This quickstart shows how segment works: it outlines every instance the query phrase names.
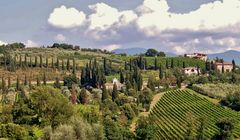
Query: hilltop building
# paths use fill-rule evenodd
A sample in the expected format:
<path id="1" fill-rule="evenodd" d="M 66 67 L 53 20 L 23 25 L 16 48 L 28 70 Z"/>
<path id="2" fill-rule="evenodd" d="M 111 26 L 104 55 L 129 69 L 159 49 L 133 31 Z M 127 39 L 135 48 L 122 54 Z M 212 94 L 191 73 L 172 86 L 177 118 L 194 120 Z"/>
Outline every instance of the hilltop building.
<path id="1" fill-rule="evenodd" d="M 221 63 L 219 62 L 215 62 L 214 65 L 214 69 L 219 72 L 223 72 L 224 69 L 224 72 L 231 72 L 233 69 L 233 64 L 231 63 L 225 62 Z"/>
<path id="2" fill-rule="evenodd" d="M 187 67 L 185 68 L 184 69 L 184 74 L 188 75 L 188 76 L 192 75 L 196 75 L 201 74 L 201 70 L 199 68 L 195 67 Z"/>
<path id="3" fill-rule="evenodd" d="M 207 61 L 208 58 L 206 54 L 200 53 L 194 53 L 192 54 L 185 54 L 184 57 L 189 57 L 190 58 L 197 59 L 205 61 Z"/>

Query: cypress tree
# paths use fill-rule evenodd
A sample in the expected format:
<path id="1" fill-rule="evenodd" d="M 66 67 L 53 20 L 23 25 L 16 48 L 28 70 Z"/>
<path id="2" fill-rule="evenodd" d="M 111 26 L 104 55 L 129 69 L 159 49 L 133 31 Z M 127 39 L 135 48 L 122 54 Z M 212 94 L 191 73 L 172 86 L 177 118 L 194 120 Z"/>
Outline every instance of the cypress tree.
<path id="1" fill-rule="evenodd" d="M 37 76 L 37 86 L 41 86 L 39 85 L 41 84 L 39 76 Z"/>
<path id="2" fill-rule="evenodd" d="M 19 64 L 21 68 L 23 67 L 22 64 L 22 56 L 20 54 Z"/>
<path id="3" fill-rule="evenodd" d="M 46 57 L 46 68 L 48 68 L 48 57 Z"/>
<path id="4" fill-rule="evenodd" d="M 85 88 L 83 88 L 80 93 L 80 99 L 79 99 L 81 103 L 82 104 L 86 104 L 87 102 L 87 95 L 88 97 L 87 92 Z"/>
<path id="5" fill-rule="evenodd" d="M 145 70 L 148 69 L 147 59 L 145 59 L 144 63 L 145 61 L 144 68 Z"/>
<path id="6" fill-rule="evenodd" d="M 8 77 L 8 90 L 11 86 L 11 79 L 12 78 Z"/>
<path id="7" fill-rule="evenodd" d="M 70 71 L 70 61 L 68 57 L 67 62 L 67 70 Z"/>
<path id="8" fill-rule="evenodd" d="M 53 69 L 55 68 L 54 65 L 54 58 L 52 57 L 51 65 Z"/>
<path id="9" fill-rule="evenodd" d="M 77 102 L 76 91 L 75 87 L 75 83 L 73 83 L 72 86 L 72 91 L 70 92 L 72 92 L 71 96 L 71 100 L 72 104 L 76 104 Z"/>
<path id="10" fill-rule="evenodd" d="M 131 58 L 129 63 L 130 65 L 130 70 L 131 72 L 133 68 L 132 64 L 132 60 Z"/>
<path id="11" fill-rule="evenodd" d="M 143 82 L 141 73 L 139 76 L 139 80 L 137 82 L 138 91 L 141 91 Z"/>
<path id="12" fill-rule="evenodd" d="M 126 90 L 129 91 L 129 89 L 133 88 L 132 87 L 132 86 L 129 80 L 127 80 L 126 83 Z"/>
<path id="13" fill-rule="evenodd" d="M 222 63 L 222 73 L 224 73 L 224 63 Z"/>
<path id="14" fill-rule="evenodd" d="M 172 57 L 171 62 L 171 69 L 175 68 L 174 67 L 174 61 Z"/>
<path id="15" fill-rule="evenodd" d="M 127 71 L 128 70 L 127 66 L 127 62 L 125 60 L 124 65 L 124 70 Z"/>
<path id="16" fill-rule="evenodd" d="M 71 73 L 76 74 L 76 63 L 74 58 L 73 61 L 73 72 Z"/>
<path id="17" fill-rule="evenodd" d="M 212 60 L 211 63 L 211 70 L 215 70 L 214 64 Z"/>
<path id="18" fill-rule="evenodd" d="M 159 71 L 159 79 L 163 80 L 161 79 L 163 79 L 163 75 L 162 66 L 160 66 Z"/>
<path id="19" fill-rule="evenodd" d="M 43 77 L 43 84 L 46 85 L 47 85 L 46 72 L 44 72 Z"/>
<path id="20" fill-rule="evenodd" d="M 27 80 L 27 76 L 25 74 L 24 83 L 25 87 L 28 83 Z"/>
<path id="21" fill-rule="evenodd" d="M 32 82 L 30 77 L 28 83 L 29 84 L 29 88 L 32 89 Z"/>
<path id="22" fill-rule="evenodd" d="M 124 76 L 122 70 L 120 70 L 120 83 L 122 83 L 123 85 L 124 81 Z"/>
<path id="23" fill-rule="evenodd" d="M 106 88 L 106 86 L 107 85 L 103 84 L 102 93 L 102 101 L 103 101 L 108 98 L 108 92 Z"/>
<path id="24" fill-rule="evenodd" d="M 154 69 L 157 70 L 158 69 L 157 62 L 157 58 L 155 56 L 154 65 Z"/>
<path id="25" fill-rule="evenodd" d="M 81 86 L 85 85 L 86 79 L 85 80 L 86 76 L 84 68 L 82 68 L 81 77 L 81 81 L 80 79 L 81 83 Z"/>
<path id="26" fill-rule="evenodd" d="M 113 86 L 112 97 L 113 102 L 114 101 L 118 98 L 118 94 L 117 85 L 115 82 Z"/>
<path id="27" fill-rule="evenodd" d="M 65 70 L 65 64 L 64 66 L 65 62 L 64 64 L 64 59 L 62 59 L 62 70 Z M 59 69 L 60 71 L 60 66 Z"/>
<path id="28" fill-rule="evenodd" d="M 39 57 L 35 56 L 35 67 L 37 67 L 38 58 Z"/>
<path id="29" fill-rule="evenodd" d="M 25 54 L 25 58 L 24 63 L 26 67 L 28 66 L 27 61 L 27 54 Z"/>
<path id="30" fill-rule="evenodd" d="M 232 60 L 233 70 L 232 71 L 234 72 L 236 68 L 235 60 L 234 59 Z"/>
<path id="31" fill-rule="evenodd" d="M 54 85 L 55 88 L 61 88 L 61 86 L 60 81 L 58 77 L 56 77 Z"/>
<path id="32" fill-rule="evenodd" d="M 42 54 L 41 56 L 40 54 L 40 66 L 42 69 L 43 65 Z"/>
<path id="33" fill-rule="evenodd" d="M 30 57 L 30 66 L 32 69 L 32 57 Z"/>
<path id="34" fill-rule="evenodd" d="M 91 79 L 90 74 L 89 63 L 88 65 L 87 63 L 86 68 L 86 82 L 89 83 L 90 81 L 90 77 Z"/>
<path id="35" fill-rule="evenodd" d="M 177 77 L 176 82 L 178 88 L 181 88 L 181 78 L 179 77 Z"/>
<path id="36" fill-rule="evenodd" d="M 185 62 L 183 62 L 183 68 L 186 68 Z"/>
<path id="37" fill-rule="evenodd" d="M 6 93 L 6 89 L 7 91 L 6 86 L 6 82 L 4 78 L 2 76 L 2 89 L 3 93 Z"/>
<path id="38" fill-rule="evenodd" d="M 103 59 L 103 63 L 104 71 L 105 75 L 107 75 L 107 64 L 106 60 L 107 62 L 106 58 Z"/>
<path id="39" fill-rule="evenodd" d="M 5 54 L 4 56 L 4 64 L 6 70 L 7 68 L 7 58 Z"/>
<path id="40" fill-rule="evenodd" d="M 168 62 L 168 59 L 166 59 L 166 68 L 167 70 L 169 66 Z"/>
<path id="41" fill-rule="evenodd" d="M 16 90 L 20 90 L 20 84 L 19 77 L 17 77 L 16 86 Z"/>
<path id="42" fill-rule="evenodd" d="M 92 68 L 92 77 L 91 82 L 93 87 L 96 88 L 97 86 L 97 77 L 94 65 Z"/>

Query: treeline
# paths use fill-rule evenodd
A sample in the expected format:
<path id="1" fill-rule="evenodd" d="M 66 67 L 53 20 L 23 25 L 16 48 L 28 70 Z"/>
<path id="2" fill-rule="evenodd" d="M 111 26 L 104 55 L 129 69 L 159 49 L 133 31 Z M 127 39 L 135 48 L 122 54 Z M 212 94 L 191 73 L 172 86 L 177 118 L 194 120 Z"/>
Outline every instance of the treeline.
<path id="1" fill-rule="evenodd" d="M 61 60 L 57 57 L 58 58 L 52 57 L 43 57 L 43 55 L 35 56 L 33 57 L 26 54 L 24 56 L 20 55 L 15 55 L 13 56 L 9 54 L 7 54 L 0 58 L 0 62 L 1 66 L 4 66 L 6 70 L 13 71 L 14 71 L 20 68 L 32 68 L 36 67 L 45 68 L 55 68 L 59 70 L 66 70 L 71 71 L 75 74 L 76 70 L 78 67 L 76 63 L 75 59 L 61 59 Z"/>

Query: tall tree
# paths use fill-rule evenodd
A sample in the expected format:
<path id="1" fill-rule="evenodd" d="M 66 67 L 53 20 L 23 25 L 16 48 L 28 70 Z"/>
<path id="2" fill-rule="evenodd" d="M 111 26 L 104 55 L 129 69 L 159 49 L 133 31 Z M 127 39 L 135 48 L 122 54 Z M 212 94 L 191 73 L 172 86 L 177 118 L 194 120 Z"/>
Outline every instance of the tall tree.
<path id="1" fill-rule="evenodd" d="M 76 74 L 76 63 L 74 57 L 73 60 L 73 72 L 71 73 Z"/>
<path id="2" fill-rule="evenodd" d="M 77 102 L 76 91 L 75 87 L 75 83 L 72 83 L 72 88 L 71 92 L 72 92 L 71 96 L 71 100 L 72 104 L 76 104 Z"/>
<path id="3" fill-rule="evenodd" d="M 222 63 L 222 73 L 226 72 L 224 71 L 225 67 L 224 69 L 224 63 Z"/>
<path id="4" fill-rule="evenodd" d="M 48 68 L 48 57 L 46 57 L 46 63 L 45 61 L 46 65 L 46 68 Z"/>
<path id="5" fill-rule="evenodd" d="M 62 70 L 65 70 L 65 66 L 64 59 L 62 59 Z M 60 71 L 60 67 L 59 65 L 59 69 Z"/>
<path id="6" fill-rule="evenodd" d="M 54 58 L 52 56 L 51 67 L 54 69 L 55 68 L 54 63 Z"/>
<path id="7" fill-rule="evenodd" d="M 42 54 L 40 56 L 40 67 L 42 68 L 43 67 L 43 63 Z"/>
<path id="8" fill-rule="evenodd" d="M 18 76 L 17 75 L 16 86 L 16 90 L 20 90 L 20 81 Z"/>
<path id="9" fill-rule="evenodd" d="M 60 81 L 58 77 L 56 77 L 54 85 L 55 88 L 60 88 L 61 86 Z"/>
<path id="10" fill-rule="evenodd" d="M 171 69 L 175 68 L 174 67 L 174 61 L 172 57 L 171 62 Z"/>
<path id="11" fill-rule="evenodd" d="M 163 80 L 161 79 L 163 79 L 163 75 L 162 66 L 160 64 L 159 73 L 159 79 Z"/>
<path id="12" fill-rule="evenodd" d="M 6 87 L 6 82 L 3 76 L 2 79 L 2 89 L 3 93 L 6 93 L 7 88 Z"/>
<path id="13" fill-rule="evenodd" d="M 87 92 L 85 88 L 82 88 L 80 94 L 79 101 L 80 99 L 81 104 L 86 104 L 88 101 L 87 97 L 88 98 Z"/>
<path id="14" fill-rule="evenodd" d="M 166 69 L 168 69 L 169 68 L 168 59 L 166 59 Z"/>
<path id="15" fill-rule="evenodd" d="M 122 83 L 123 85 L 124 81 L 124 77 L 123 72 L 124 71 L 120 70 L 120 83 Z"/>
<path id="16" fill-rule="evenodd" d="M 8 80 L 8 90 L 11 86 L 11 79 L 9 75 Z"/>
<path id="17" fill-rule="evenodd" d="M 37 67 L 38 59 L 37 55 L 36 57 L 35 55 L 35 67 Z"/>
<path id="18" fill-rule="evenodd" d="M 157 70 L 158 68 L 157 56 L 156 58 L 155 56 L 154 65 L 154 69 Z"/>
<path id="19" fill-rule="evenodd" d="M 184 61 L 182 67 L 185 68 L 186 68 L 185 62 Z"/>
<path id="20" fill-rule="evenodd" d="M 67 70 L 70 71 L 70 59 L 68 57 L 67 62 Z"/>
<path id="21" fill-rule="evenodd" d="M 46 72 L 44 72 L 43 77 L 43 84 L 46 85 L 47 85 Z"/>
<path id="22" fill-rule="evenodd" d="M 233 67 L 233 71 L 235 71 L 236 67 L 235 60 L 233 58 L 232 63 Z"/>
<path id="23" fill-rule="evenodd" d="M 27 75 L 25 74 L 24 80 L 24 84 L 26 87 L 28 83 L 27 79 Z"/>
<path id="24" fill-rule="evenodd" d="M 108 98 L 108 92 L 106 88 L 106 86 L 107 85 L 103 84 L 102 91 L 102 101 L 103 101 Z"/>
<path id="25" fill-rule="evenodd" d="M 115 82 L 113 85 L 112 98 L 113 102 L 114 101 L 118 98 L 118 94 L 117 85 Z"/>
<path id="26" fill-rule="evenodd" d="M 37 86 L 40 86 L 41 84 L 39 76 L 37 76 Z"/>
<path id="27" fill-rule="evenodd" d="M 26 68 L 28 66 L 27 61 L 27 54 L 25 54 L 24 64 Z"/>

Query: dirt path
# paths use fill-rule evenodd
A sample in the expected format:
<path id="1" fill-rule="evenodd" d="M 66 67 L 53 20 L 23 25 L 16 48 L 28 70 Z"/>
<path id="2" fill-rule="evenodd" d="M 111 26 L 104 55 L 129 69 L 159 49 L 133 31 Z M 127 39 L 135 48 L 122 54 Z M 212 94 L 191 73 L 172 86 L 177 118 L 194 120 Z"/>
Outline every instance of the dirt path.
<path id="1" fill-rule="evenodd" d="M 130 126 L 130 131 L 134 132 L 136 129 L 136 124 L 138 120 L 139 117 L 142 116 L 148 116 L 153 108 L 161 98 L 164 94 L 166 92 L 160 92 L 162 93 L 155 94 L 153 97 L 153 99 L 150 105 L 150 108 L 148 112 L 142 112 L 138 115 L 139 116 L 135 118 Z"/>

